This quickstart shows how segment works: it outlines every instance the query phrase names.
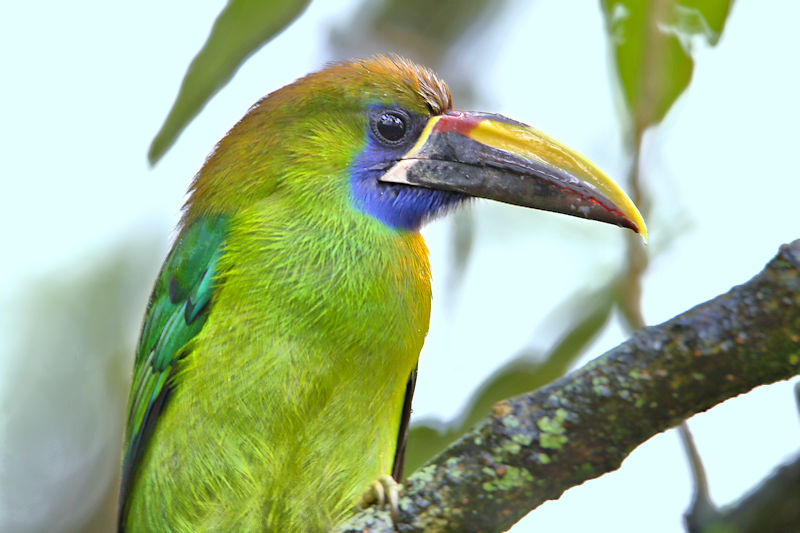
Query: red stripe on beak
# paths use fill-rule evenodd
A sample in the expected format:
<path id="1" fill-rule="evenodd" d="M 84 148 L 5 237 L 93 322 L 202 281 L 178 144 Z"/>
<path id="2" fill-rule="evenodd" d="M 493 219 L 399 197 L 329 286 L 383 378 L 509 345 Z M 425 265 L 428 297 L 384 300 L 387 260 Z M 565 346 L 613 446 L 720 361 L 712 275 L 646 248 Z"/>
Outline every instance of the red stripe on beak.
<path id="1" fill-rule="evenodd" d="M 440 119 L 434 124 L 433 132 L 438 133 L 451 132 L 455 132 L 467 137 L 477 125 L 486 118 L 478 114 L 451 110 L 442 115 Z"/>

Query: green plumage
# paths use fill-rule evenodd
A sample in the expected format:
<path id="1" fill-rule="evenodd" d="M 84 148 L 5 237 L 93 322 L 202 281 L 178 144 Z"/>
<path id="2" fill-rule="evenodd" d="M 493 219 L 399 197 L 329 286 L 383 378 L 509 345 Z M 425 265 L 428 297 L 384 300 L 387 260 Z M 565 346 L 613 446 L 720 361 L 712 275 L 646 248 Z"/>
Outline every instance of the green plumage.
<path id="1" fill-rule="evenodd" d="M 177 361 L 189 351 L 188 343 L 204 325 L 210 303 L 217 261 L 222 251 L 221 245 L 227 226 L 226 217 L 209 217 L 187 226 L 177 240 L 160 273 L 154 289 L 137 351 L 127 430 L 128 439 L 123 467 L 121 501 L 125 501 L 132 482 L 133 467 L 137 466 L 161 409 L 166 401 L 174 383 L 173 379 Z"/>
<path id="2" fill-rule="evenodd" d="M 427 71 L 406 71 L 414 79 L 398 79 L 397 66 L 385 59 L 371 65 L 377 72 L 370 79 L 364 66 L 345 64 L 305 79 L 264 99 L 224 138 L 196 178 L 178 238 L 158 278 L 146 316 L 136 360 L 126 441 L 120 530 L 130 531 L 323 531 L 349 513 L 372 480 L 392 472 L 407 386 L 427 331 L 430 308 L 430 274 L 426 248 L 420 234 L 392 228 L 354 207 L 350 192 L 350 166 L 364 145 L 367 108 L 375 103 L 392 104 L 430 114 L 430 104 L 419 91 L 419 76 L 431 76 Z"/>

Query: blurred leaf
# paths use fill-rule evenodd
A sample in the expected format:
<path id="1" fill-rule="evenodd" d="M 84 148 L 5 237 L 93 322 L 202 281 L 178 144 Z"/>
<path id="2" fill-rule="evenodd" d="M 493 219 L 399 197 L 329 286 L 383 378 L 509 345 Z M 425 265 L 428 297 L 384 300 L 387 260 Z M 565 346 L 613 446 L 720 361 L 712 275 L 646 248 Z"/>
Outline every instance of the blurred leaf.
<path id="1" fill-rule="evenodd" d="M 537 389 L 564 375 L 569 368 L 606 323 L 617 298 L 620 283 L 615 279 L 597 291 L 588 294 L 582 293 L 571 296 L 559 314 L 569 316 L 572 325 L 547 355 L 524 352 L 498 370 L 482 384 L 464 408 L 463 413 L 449 424 L 436 420 L 425 420 L 414 423 L 410 429 L 406 457 L 405 471 L 410 472 L 415 470 L 468 430 L 473 425 L 490 412 L 492 405 L 503 399 Z"/>
<path id="2" fill-rule="evenodd" d="M 506 0 L 441 0 L 434 2 L 423 0 L 363 0 L 352 17 L 331 29 L 330 42 L 336 56 L 363 56 L 391 51 L 410 58 L 433 69 L 447 79 L 454 100 L 462 108 L 472 108 L 475 102 L 477 92 L 474 71 L 474 50 L 480 50 L 482 62 L 491 62 L 499 48 L 486 44 L 486 38 L 493 34 L 497 22 L 503 12 L 511 3 Z"/>
<path id="3" fill-rule="evenodd" d="M 80 265 L 64 265 L 47 275 L 19 289 L 9 318 L 14 332 L 7 375 L 0 376 L 0 416 L 5 432 L 0 452 L 0 529 L 19 533 L 36 532 L 111 531 L 115 520 L 123 421 L 136 336 L 147 298 L 163 249 L 154 240 L 143 238 L 105 253 L 82 258 Z"/>
<path id="4" fill-rule="evenodd" d="M 405 55 L 409 55 L 429 66 L 438 70 L 445 65 L 443 58 L 453 46 L 471 30 L 480 25 L 479 31 L 489 30 L 493 17 L 499 14 L 506 3 L 495 0 L 440 0 L 436 3 L 425 0 L 364 0 L 359 9 L 355 10 L 353 18 L 332 31 L 332 44 L 346 55 L 372 53 L 388 49 Z"/>
<path id="5" fill-rule="evenodd" d="M 447 287 L 445 291 L 446 302 L 451 309 L 455 307 L 459 289 L 464 278 L 468 262 L 473 249 L 475 238 L 475 223 L 473 211 L 466 209 L 459 211 L 452 215 L 450 222 L 452 237 L 450 243 L 451 259 L 445 282 Z"/>
<path id="6" fill-rule="evenodd" d="M 691 52 L 693 39 L 698 36 L 703 37 L 709 45 L 715 45 L 719 39 L 732 4 L 732 0 L 601 0 L 601 6 L 605 17 L 608 35 L 612 43 L 617 73 L 635 139 L 639 138 L 644 129 L 661 121 L 677 98 L 688 86 L 693 70 Z"/>
<path id="7" fill-rule="evenodd" d="M 497 12 L 499 7 L 497 0 L 441 0 L 432 3 L 428 0 L 386 0 L 374 13 L 374 25 L 378 31 L 390 31 L 397 39 L 405 35 L 420 36 L 425 38 L 428 46 L 432 46 L 439 50 L 446 50 L 470 28 L 480 22 L 484 22 L 491 11 Z"/>
<path id="8" fill-rule="evenodd" d="M 228 4 L 219 15 L 204 46 L 193 60 L 185 76 L 177 98 L 167 118 L 151 144 L 148 154 L 149 163 L 155 164 L 172 145 L 185 126 L 194 118 L 213 95 L 228 82 L 242 63 L 253 53 L 296 19 L 309 4 L 311 0 L 229 0 Z"/>

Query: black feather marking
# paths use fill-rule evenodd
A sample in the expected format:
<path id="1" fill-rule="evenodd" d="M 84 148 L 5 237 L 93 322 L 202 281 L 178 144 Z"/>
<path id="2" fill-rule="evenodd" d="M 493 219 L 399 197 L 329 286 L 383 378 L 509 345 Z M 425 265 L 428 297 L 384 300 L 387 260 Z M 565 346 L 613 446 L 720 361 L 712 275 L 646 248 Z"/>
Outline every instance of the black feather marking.
<path id="1" fill-rule="evenodd" d="M 402 416 L 398 434 L 397 444 L 392 472 L 392 477 L 399 483 L 402 481 L 405 452 L 407 443 L 412 400 L 415 388 L 417 373 L 417 367 L 415 367 L 410 376 L 407 384 L 404 402 L 401 416 Z"/>
<path id="2" fill-rule="evenodd" d="M 159 415 L 164 408 L 173 388 L 172 379 L 175 369 L 173 364 L 166 385 L 159 392 L 153 403 L 149 405 L 146 411 L 143 424 L 137 437 L 138 442 L 147 442 L 154 428 Z M 117 533 L 125 533 L 128 507 L 127 502 L 132 483 L 122 483 L 121 488 L 118 507 L 118 516 Z M 142 446 L 134 446 L 130 455 L 125 457 L 122 469 L 122 479 L 132 480 L 133 469 L 138 466 L 146 448 Z"/>

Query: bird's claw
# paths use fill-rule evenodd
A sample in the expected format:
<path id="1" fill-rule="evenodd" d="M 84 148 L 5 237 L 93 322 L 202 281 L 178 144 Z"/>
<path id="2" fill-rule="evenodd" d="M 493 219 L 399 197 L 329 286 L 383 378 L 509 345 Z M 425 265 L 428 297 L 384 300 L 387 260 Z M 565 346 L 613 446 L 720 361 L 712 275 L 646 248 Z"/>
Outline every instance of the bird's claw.
<path id="1" fill-rule="evenodd" d="M 398 497 L 399 491 L 399 484 L 389 475 L 384 474 L 371 483 L 369 487 L 362 496 L 360 502 L 360 507 L 365 508 L 373 505 L 382 506 L 388 503 L 390 507 L 390 512 L 393 523 L 397 523 L 399 515 Z"/>

